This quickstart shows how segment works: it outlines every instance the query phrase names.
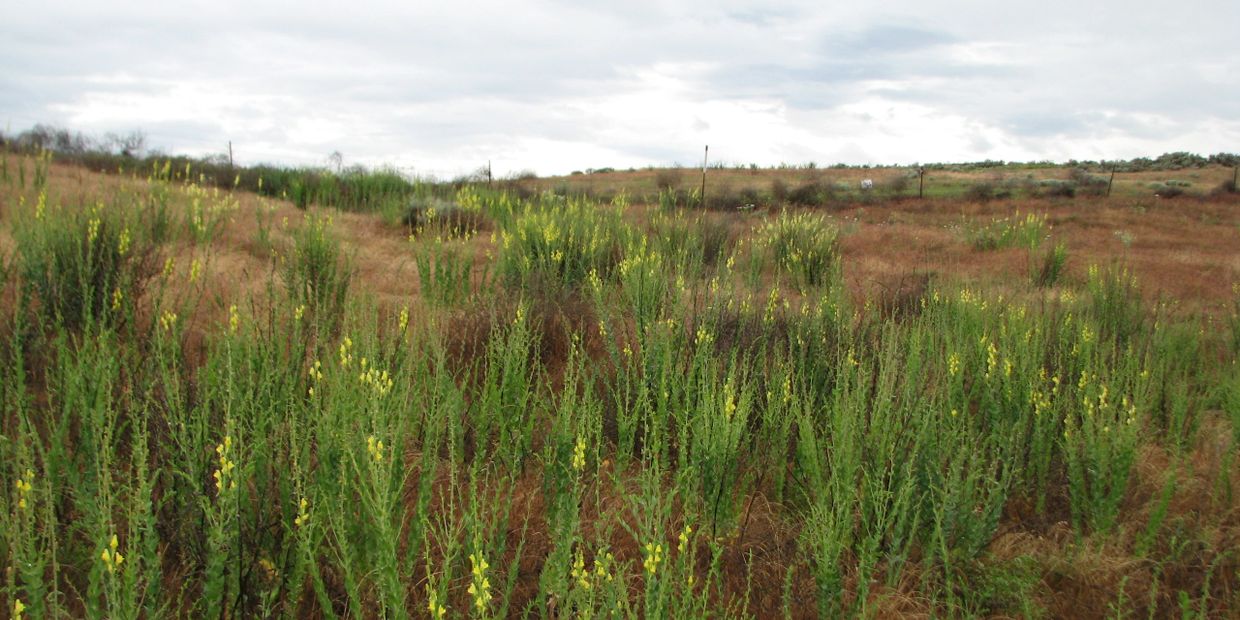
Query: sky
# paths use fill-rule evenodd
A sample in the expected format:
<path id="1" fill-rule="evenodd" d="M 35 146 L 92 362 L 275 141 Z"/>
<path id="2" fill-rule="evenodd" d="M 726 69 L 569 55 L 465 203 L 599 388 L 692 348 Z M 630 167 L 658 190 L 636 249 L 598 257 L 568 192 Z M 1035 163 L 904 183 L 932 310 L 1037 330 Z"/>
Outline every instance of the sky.
<path id="1" fill-rule="evenodd" d="M 0 21 L 0 125 L 9 135 L 43 122 L 94 135 L 143 131 L 149 145 L 170 153 L 206 155 L 226 152 L 230 140 L 238 162 L 324 165 L 338 151 L 347 165 L 393 166 L 410 174 L 447 178 L 491 164 L 498 176 L 530 171 L 549 176 L 587 168 L 700 165 L 704 144 L 715 162 L 730 164 L 900 164 L 998 159 L 1013 161 L 1129 158 L 1182 150 L 1203 154 L 1240 151 L 1240 3 L 1234 0 L 977 2 L 932 0 L 872 2 L 625 1 L 319 2 L 65 2 L 11 2 Z"/>

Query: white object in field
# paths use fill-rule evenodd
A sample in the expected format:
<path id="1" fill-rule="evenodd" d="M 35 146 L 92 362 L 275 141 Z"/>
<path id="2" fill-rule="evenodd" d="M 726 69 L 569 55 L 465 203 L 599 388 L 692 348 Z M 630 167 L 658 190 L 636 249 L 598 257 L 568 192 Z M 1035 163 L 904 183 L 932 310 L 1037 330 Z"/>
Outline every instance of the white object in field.
<path id="1" fill-rule="evenodd" d="M 866 190 L 873 189 L 874 184 L 872 179 L 865 179 L 861 181 L 861 189 Z"/>

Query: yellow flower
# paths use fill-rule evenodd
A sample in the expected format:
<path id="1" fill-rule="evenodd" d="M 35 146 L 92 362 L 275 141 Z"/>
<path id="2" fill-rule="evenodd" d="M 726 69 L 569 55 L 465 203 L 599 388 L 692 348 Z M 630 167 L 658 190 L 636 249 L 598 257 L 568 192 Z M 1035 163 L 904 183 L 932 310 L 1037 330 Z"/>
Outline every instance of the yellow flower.
<path id="1" fill-rule="evenodd" d="M 648 574 L 653 575 L 656 573 L 658 566 L 661 561 L 663 552 L 661 544 L 647 543 L 644 548 L 644 552 L 645 558 L 643 564 L 644 569 Z"/>
<path id="2" fill-rule="evenodd" d="M 119 287 L 114 289 L 112 296 L 112 303 L 111 307 L 113 311 L 119 311 L 120 307 L 124 297 L 123 293 Z"/>
<path id="3" fill-rule="evenodd" d="M 129 229 L 127 227 L 122 230 L 119 241 L 118 248 L 118 253 L 122 256 L 127 254 L 130 246 L 131 238 Z"/>
<path id="4" fill-rule="evenodd" d="M 372 435 L 367 437 L 367 448 L 368 452 L 376 463 L 381 463 L 383 459 L 383 455 L 384 445 L 382 440 L 378 440 Z"/>
<path id="5" fill-rule="evenodd" d="M 446 610 L 443 605 L 438 602 L 437 597 L 437 593 L 428 586 L 427 588 L 428 594 L 428 603 L 427 608 L 432 618 L 439 619 L 444 617 L 446 613 Z"/>
<path id="6" fill-rule="evenodd" d="M 15 599 L 13 610 L 13 620 L 21 620 L 26 607 L 23 602 L 19 599 Z"/>
<path id="7" fill-rule="evenodd" d="M 165 332 L 170 331 L 175 327 L 177 320 L 177 314 L 170 311 L 165 311 L 161 316 L 159 320 L 160 326 Z"/>
<path id="8" fill-rule="evenodd" d="M 399 318 L 399 326 L 398 324 L 399 331 L 405 331 L 408 325 L 409 319 L 409 311 L 408 307 L 404 307 L 401 311 Z"/>
<path id="9" fill-rule="evenodd" d="M 586 460 L 586 445 L 583 437 L 579 436 L 576 441 L 572 461 L 572 467 L 574 471 L 581 472 L 584 468 Z"/>
<path id="10" fill-rule="evenodd" d="M 300 321 L 303 317 L 306 308 L 304 304 L 297 306 L 294 311 L 294 321 Z"/>
<path id="11" fill-rule="evenodd" d="M 27 468 L 24 478 L 18 478 L 15 483 L 15 487 L 18 492 L 18 500 L 17 505 L 19 509 L 25 509 L 27 506 L 27 497 L 32 489 L 31 482 L 34 476 L 33 471 Z"/>
<path id="12" fill-rule="evenodd" d="M 294 521 L 294 525 L 299 528 L 306 524 L 309 518 L 308 511 L 308 500 L 303 497 L 299 503 L 299 507 L 298 514 Z"/>
<path id="13" fill-rule="evenodd" d="M 473 597 L 475 606 L 480 614 L 485 610 L 491 599 L 490 589 L 491 585 L 486 575 L 489 565 L 480 553 L 471 553 L 469 557 L 471 564 L 472 581 L 467 592 Z"/>
<path id="14" fill-rule="evenodd" d="M 229 306 L 229 329 L 230 333 L 234 333 L 237 331 L 239 324 L 239 314 L 236 304 Z"/>
<path id="15" fill-rule="evenodd" d="M 690 525 L 686 524 L 679 536 L 679 543 L 677 549 L 678 553 L 684 553 L 689 541 L 689 537 L 692 535 L 693 531 Z"/>
<path id="16" fill-rule="evenodd" d="M 114 534 L 111 538 L 108 547 L 101 552 L 100 557 L 102 561 L 110 573 L 116 571 L 125 559 L 123 555 L 117 550 L 118 544 L 117 536 Z"/>

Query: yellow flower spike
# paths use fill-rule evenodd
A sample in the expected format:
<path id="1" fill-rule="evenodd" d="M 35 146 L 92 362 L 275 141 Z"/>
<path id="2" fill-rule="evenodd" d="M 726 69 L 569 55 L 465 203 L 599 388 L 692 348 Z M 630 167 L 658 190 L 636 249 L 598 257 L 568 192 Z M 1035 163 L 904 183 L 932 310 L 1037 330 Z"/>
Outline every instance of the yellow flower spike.
<path id="1" fill-rule="evenodd" d="M 13 610 L 13 616 L 14 620 L 21 620 L 26 607 L 21 599 L 15 599 Z"/>
<path id="2" fill-rule="evenodd" d="M 229 306 L 229 329 L 230 333 L 236 333 L 239 325 L 239 316 L 237 307 L 235 304 Z"/>
<path id="3" fill-rule="evenodd" d="M 303 304 L 294 309 L 294 320 L 299 322 L 303 318 L 306 308 L 304 304 Z"/>
<path id="4" fill-rule="evenodd" d="M 428 602 L 427 609 L 433 619 L 434 618 L 439 619 L 444 617 L 446 613 L 446 609 L 442 605 L 438 603 L 437 597 L 437 593 L 428 587 L 427 586 L 428 598 Z"/>
<path id="5" fill-rule="evenodd" d="M 572 466 L 573 470 L 579 473 L 584 469 L 586 458 L 586 446 L 584 438 L 579 436 L 576 441 L 572 461 Z"/>
<path id="6" fill-rule="evenodd" d="M 118 549 L 118 536 L 115 534 L 113 534 L 109 544 L 109 548 L 114 552 Z"/>
<path id="7" fill-rule="evenodd" d="M 172 257 L 168 257 L 165 261 L 163 269 L 163 277 L 170 277 L 175 267 L 175 262 Z"/>

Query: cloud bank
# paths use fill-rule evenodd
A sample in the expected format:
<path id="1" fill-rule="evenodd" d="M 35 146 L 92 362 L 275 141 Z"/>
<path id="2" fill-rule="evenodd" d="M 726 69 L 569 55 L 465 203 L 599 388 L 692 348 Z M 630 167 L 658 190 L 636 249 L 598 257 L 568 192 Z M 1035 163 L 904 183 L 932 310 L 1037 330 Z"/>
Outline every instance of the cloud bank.
<path id="1" fill-rule="evenodd" d="M 546 175 L 602 166 L 693 164 L 709 142 L 713 159 L 738 164 L 829 163 L 1127 158 L 1183 149 L 1203 153 L 1236 150 L 1240 137 L 1240 48 L 1234 35 L 1240 4 L 1224 1 L 995 3 L 904 1 L 835 7 L 818 2 L 490 2 L 471 3 L 313 3 L 265 5 L 215 3 L 51 3 L 12 10 L 0 30 L 0 121 L 16 131 L 44 121 L 95 134 L 142 129 L 151 143 L 174 153 L 222 153 L 231 139 L 240 161 L 318 164 L 338 150 L 348 163 L 390 164 L 415 174 L 450 176 L 491 162 L 499 173 L 530 169 Z"/>

